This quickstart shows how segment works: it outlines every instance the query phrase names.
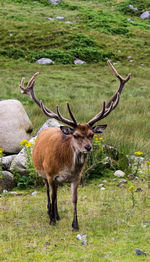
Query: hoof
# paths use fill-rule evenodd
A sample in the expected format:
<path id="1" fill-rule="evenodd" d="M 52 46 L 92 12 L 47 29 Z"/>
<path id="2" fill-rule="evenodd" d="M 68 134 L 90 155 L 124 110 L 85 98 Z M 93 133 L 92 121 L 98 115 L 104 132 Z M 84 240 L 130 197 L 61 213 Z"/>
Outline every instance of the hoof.
<path id="1" fill-rule="evenodd" d="M 76 228 L 72 227 L 72 231 L 74 232 L 78 232 L 79 231 L 79 227 L 74 227 Z"/>
<path id="2" fill-rule="evenodd" d="M 72 230 L 75 231 L 79 231 L 79 227 L 77 222 L 77 224 L 73 222 L 72 225 Z"/>
<path id="3" fill-rule="evenodd" d="M 58 216 L 60 215 L 56 216 L 56 220 L 59 221 L 60 220 L 60 216 Z"/>
<path id="4" fill-rule="evenodd" d="M 56 226 L 56 221 L 52 220 L 50 220 L 50 225 L 55 226 Z"/>

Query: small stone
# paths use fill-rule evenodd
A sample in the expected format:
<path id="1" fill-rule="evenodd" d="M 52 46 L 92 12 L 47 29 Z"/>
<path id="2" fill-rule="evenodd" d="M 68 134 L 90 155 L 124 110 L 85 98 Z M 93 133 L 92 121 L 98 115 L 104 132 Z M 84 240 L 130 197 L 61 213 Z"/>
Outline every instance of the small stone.
<path id="1" fill-rule="evenodd" d="M 123 184 L 127 183 L 127 180 L 125 179 L 121 179 L 119 182 L 119 184 Z"/>
<path id="2" fill-rule="evenodd" d="M 133 20 L 130 18 L 126 19 L 131 23 L 133 23 Z"/>
<path id="3" fill-rule="evenodd" d="M 79 234 L 75 237 L 79 240 L 86 240 L 87 239 L 87 235 L 85 234 Z"/>
<path id="4" fill-rule="evenodd" d="M 55 18 L 49 17 L 48 16 L 48 20 L 53 21 L 54 19 Z"/>
<path id="5" fill-rule="evenodd" d="M 81 244 L 83 245 L 87 245 L 87 241 L 86 240 L 82 240 Z"/>
<path id="6" fill-rule="evenodd" d="M 50 60 L 52 59 L 46 58 L 41 58 L 37 60 L 36 63 L 39 64 L 54 64 L 54 61 Z"/>
<path id="7" fill-rule="evenodd" d="M 150 19 L 150 11 L 147 11 L 143 12 L 140 16 L 140 18 L 144 20 L 145 19 Z"/>
<path id="8" fill-rule="evenodd" d="M 37 194 L 36 190 L 34 193 L 33 191 L 31 195 L 33 196 Z"/>
<path id="9" fill-rule="evenodd" d="M 65 18 L 60 16 L 57 16 L 56 19 L 60 21 L 65 21 Z"/>
<path id="10" fill-rule="evenodd" d="M 98 187 L 104 187 L 104 184 L 99 184 Z"/>
<path id="11" fill-rule="evenodd" d="M 143 191 L 142 188 L 137 188 L 135 192 L 142 192 Z"/>
<path id="12" fill-rule="evenodd" d="M 65 21 L 65 23 L 69 24 L 73 24 L 72 23 L 71 21 Z"/>
<path id="13" fill-rule="evenodd" d="M 75 59 L 74 62 L 75 65 L 77 65 L 80 64 L 78 65 L 86 64 L 86 62 L 82 60 L 78 59 Z"/>
<path id="14" fill-rule="evenodd" d="M 137 8 L 130 4 L 129 7 L 131 9 L 134 11 L 138 11 L 138 8 Z"/>
<path id="15" fill-rule="evenodd" d="M 142 255 L 147 256 L 145 255 L 147 254 L 142 251 L 136 248 L 136 255 Z"/>
<path id="16" fill-rule="evenodd" d="M 48 0 L 51 4 L 56 5 L 60 3 L 62 1 L 60 0 Z"/>
<path id="17" fill-rule="evenodd" d="M 8 193 L 8 192 L 5 188 L 3 191 L 4 194 Z"/>
<path id="18" fill-rule="evenodd" d="M 125 175 L 126 174 L 122 171 L 120 170 L 116 170 L 118 171 L 115 171 L 114 176 L 119 177 L 124 177 Z"/>

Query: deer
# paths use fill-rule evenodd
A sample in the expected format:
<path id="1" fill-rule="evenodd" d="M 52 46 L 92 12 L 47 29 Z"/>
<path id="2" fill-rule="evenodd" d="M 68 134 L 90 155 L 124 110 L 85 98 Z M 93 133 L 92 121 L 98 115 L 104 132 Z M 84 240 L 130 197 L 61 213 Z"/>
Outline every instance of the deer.
<path id="1" fill-rule="evenodd" d="M 101 134 L 106 128 L 108 124 L 98 125 L 94 124 L 108 116 L 117 106 L 119 102 L 121 93 L 125 84 L 130 79 L 131 73 L 125 79 L 119 74 L 109 60 L 108 64 L 116 77 L 119 79 L 120 83 L 119 87 L 115 93 L 107 103 L 104 101 L 101 111 L 99 112 L 91 119 L 86 123 L 78 123 L 71 110 L 69 103 L 67 103 L 67 107 L 70 117 L 70 119 L 65 118 L 60 112 L 58 104 L 56 107 L 56 113 L 46 107 L 41 100 L 36 97 L 34 90 L 35 80 L 39 73 L 37 71 L 30 79 L 26 87 L 24 87 L 25 78 L 23 77 L 20 84 L 21 93 L 28 95 L 37 105 L 42 110 L 44 114 L 50 118 L 54 118 L 64 124 L 66 124 L 56 128 L 48 128 L 40 131 L 36 139 L 32 154 L 33 162 L 35 169 L 44 180 L 46 185 L 47 197 L 47 208 L 50 221 L 50 225 L 56 225 L 56 221 L 60 221 L 57 205 L 57 190 L 60 183 L 70 183 L 72 191 L 73 216 L 72 227 L 73 230 L 78 231 L 79 227 L 77 212 L 77 190 L 81 180 L 82 175 L 82 171 L 86 161 L 88 153 L 92 152 L 92 142 L 94 134 Z"/>

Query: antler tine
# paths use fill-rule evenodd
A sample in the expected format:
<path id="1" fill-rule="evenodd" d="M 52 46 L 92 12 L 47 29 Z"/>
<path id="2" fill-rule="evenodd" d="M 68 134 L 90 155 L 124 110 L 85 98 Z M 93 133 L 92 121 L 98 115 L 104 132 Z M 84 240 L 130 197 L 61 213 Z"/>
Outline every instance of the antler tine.
<path id="1" fill-rule="evenodd" d="M 110 112 L 116 108 L 119 102 L 121 93 L 125 84 L 130 78 L 131 74 L 127 74 L 129 75 L 125 78 L 124 78 L 120 75 L 119 75 L 117 71 L 111 63 L 112 62 L 108 61 L 108 64 L 117 78 L 120 80 L 120 84 L 118 89 L 106 105 L 104 109 L 104 105 L 103 104 L 103 108 L 101 112 L 99 113 L 93 118 L 88 122 L 88 125 L 92 126 L 93 124 L 102 119 L 106 117 Z"/>
<path id="2" fill-rule="evenodd" d="M 102 111 L 101 111 L 87 123 L 90 127 L 91 126 L 96 122 L 100 120 L 104 114 L 105 110 L 105 104 L 106 104 L 104 100 L 103 105 Z"/>
<path id="3" fill-rule="evenodd" d="M 111 99 L 109 101 L 106 106 L 107 109 L 110 105 L 113 100 L 113 102 L 115 101 L 117 97 L 117 93 L 121 94 L 121 93 L 126 82 L 130 79 L 131 75 L 132 74 L 127 74 L 129 75 L 125 78 L 124 78 L 120 75 L 119 74 L 115 68 L 114 67 L 108 59 L 108 64 L 116 77 L 120 80 L 120 85 L 118 89 Z"/>
<path id="4" fill-rule="evenodd" d="M 57 114 L 50 110 L 46 107 L 44 105 L 42 101 L 41 100 L 39 101 L 35 95 L 34 90 L 35 78 L 38 76 L 39 72 L 36 72 L 31 78 L 28 82 L 27 86 L 25 89 L 24 84 L 25 78 L 22 78 L 20 85 L 21 92 L 24 94 L 28 95 L 41 109 L 48 117 L 57 119 L 57 120 L 62 122 L 66 124 L 74 127 L 77 126 L 77 123 L 70 109 L 70 107 L 68 107 L 69 112 L 71 117 L 73 121 L 71 121 L 63 117 L 60 113 L 58 106 L 56 107 L 57 113 Z"/>
<path id="5" fill-rule="evenodd" d="M 77 122 L 71 110 L 69 103 L 67 103 L 67 105 L 70 116 L 72 119 L 75 125 L 77 125 Z"/>
<path id="6" fill-rule="evenodd" d="M 77 123 L 71 121 L 63 117 L 60 112 L 59 109 L 58 104 L 56 107 L 57 113 L 59 117 L 60 121 L 68 125 L 73 127 L 77 126 Z"/>

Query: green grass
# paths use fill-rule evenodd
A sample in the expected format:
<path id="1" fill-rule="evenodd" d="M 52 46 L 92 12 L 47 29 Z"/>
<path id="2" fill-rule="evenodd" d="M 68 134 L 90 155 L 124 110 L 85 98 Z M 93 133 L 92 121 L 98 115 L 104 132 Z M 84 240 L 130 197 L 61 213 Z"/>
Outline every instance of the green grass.
<path id="1" fill-rule="evenodd" d="M 75 239 L 78 233 L 71 230 L 72 215 L 71 194 L 70 188 L 66 186 L 60 188 L 58 196 L 59 198 L 58 202 L 61 219 L 61 221 L 57 223 L 56 227 L 50 226 L 46 208 L 47 203 L 46 194 L 43 189 L 37 189 L 37 196 L 31 196 L 31 190 L 17 192 L 23 194 L 19 196 L 3 195 L 1 199 L 1 224 L 0 232 L 1 238 L 0 242 L 1 248 L 1 252 L 0 257 L 1 261 L 56 261 L 89 261 L 93 262 L 98 261 L 149 261 L 150 257 L 149 250 L 149 210 L 150 200 L 146 183 L 137 183 L 135 189 L 142 186 L 143 192 L 135 193 L 136 206 L 133 210 L 128 184 L 125 188 L 119 188 L 114 184 L 107 182 L 105 191 L 101 191 L 98 185 L 102 181 L 96 180 L 82 188 L 79 186 L 78 213 L 80 228 L 80 233 L 87 234 L 88 246 L 81 245 L 81 241 Z M 146 257 L 142 256 L 136 257 L 136 247 L 147 253 Z"/>
<path id="2" fill-rule="evenodd" d="M 51 5 L 46 1 L 16 1 L 9 0 L 5 1 L 1 1 L 0 18 L 1 27 L 0 46 L 0 67 L 1 71 L 0 84 L 1 88 L 0 99 L 19 99 L 23 104 L 33 124 L 35 133 L 47 118 L 38 109 L 29 98 L 20 94 L 19 85 L 22 76 L 26 76 L 26 82 L 36 71 L 40 71 L 40 75 L 37 80 L 36 89 L 38 97 L 44 101 L 45 105 L 55 110 L 56 104 L 59 104 L 63 114 L 68 116 L 66 108 L 66 101 L 70 102 L 71 107 L 77 118 L 81 122 L 87 121 L 101 109 L 103 101 L 109 99 L 119 84 L 106 64 L 107 59 L 117 62 L 116 67 L 123 77 L 132 72 L 132 78 L 127 84 L 123 92 L 119 106 L 104 122 L 108 123 L 108 127 L 104 134 L 105 142 L 115 146 L 126 153 L 132 153 L 138 150 L 143 151 L 147 157 L 150 152 L 150 143 L 148 139 L 150 126 L 149 120 L 149 106 L 150 102 L 149 87 L 149 46 L 150 42 L 149 37 L 149 32 L 150 26 L 148 21 L 142 20 L 135 16 L 133 25 L 128 22 L 129 14 L 124 14 L 118 8 L 126 1 L 75 1 L 67 0 L 56 6 Z M 41 66 L 36 64 L 35 60 L 44 56 L 49 57 L 55 61 L 55 65 L 51 66 Z M 50 22 L 47 17 L 52 17 L 56 18 L 56 16 L 63 16 L 73 24 L 68 24 L 55 20 Z M 87 65 L 81 66 L 76 66 L 72 64 L 75 57 L 86 60 Z"/>

